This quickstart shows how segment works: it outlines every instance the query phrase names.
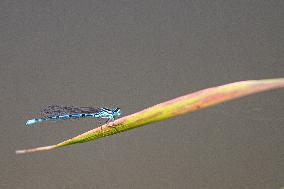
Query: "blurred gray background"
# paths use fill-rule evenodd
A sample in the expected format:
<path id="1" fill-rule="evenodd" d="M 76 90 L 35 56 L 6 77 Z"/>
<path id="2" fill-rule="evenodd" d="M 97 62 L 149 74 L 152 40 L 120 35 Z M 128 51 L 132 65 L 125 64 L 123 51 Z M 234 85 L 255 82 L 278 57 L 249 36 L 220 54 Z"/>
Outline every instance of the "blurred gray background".
<path id="1" fill-rule="evenodd" d="M 165 1 L 124 1 L 1 1 L 0 6 L 1 25 L 0 34 L 0 87 L 1 101 L 0 116 L 1 122 L 0 143 L 1 147 L 0 170 L 0 188 L 44 189 L 57 188 L 171 188 L 266 189 L 279 188 L 284 185 L 284 122 L 283 89 L 257 94 L 179 117 L 152 124 L 120 134 L 87 143 L 70 146 L 48 152 L 25 155 L 15 155 L 15 150 L 57 143 L 97 127 L 98 123 L 93 119 L 42 124 L 34 127 L 24 126 L 25 121 L 38 115 L 42 108 L 51 104 L 87 106 L 96 106 L 121 107 L 126 115 L 172 98 L 205 88 L 242 80 L 284 77 L 284 1 Z"/>

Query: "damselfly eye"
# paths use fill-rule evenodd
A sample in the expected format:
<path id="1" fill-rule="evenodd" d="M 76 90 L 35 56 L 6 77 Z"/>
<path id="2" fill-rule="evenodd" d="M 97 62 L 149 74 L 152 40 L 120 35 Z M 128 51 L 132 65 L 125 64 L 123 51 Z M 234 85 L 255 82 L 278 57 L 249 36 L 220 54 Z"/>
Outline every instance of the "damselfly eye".
<path id="1" fill-rule="evenodd" d="M 121 109 L 120 108 L 116 108 L 114 111 L 115 115 L 117 116 L 121 115 Z"/>

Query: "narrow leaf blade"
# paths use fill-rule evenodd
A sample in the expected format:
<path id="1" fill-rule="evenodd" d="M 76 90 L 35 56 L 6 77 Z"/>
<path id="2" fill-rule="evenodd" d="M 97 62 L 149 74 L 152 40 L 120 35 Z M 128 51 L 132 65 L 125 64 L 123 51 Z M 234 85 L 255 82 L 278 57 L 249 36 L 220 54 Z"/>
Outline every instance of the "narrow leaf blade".
<path id="1" fill-rule="evenodd" d="M 89 131 L 70 139 L 54 145 L 24 150 L 20 150 L 16 151 L 17 154 L 21 154 L 34 152 L 45 151 L 68 145 L 85 142 L 126 131 L 127 130 L 135 128 L 154 122 L 166 119 L 184 114 L 208 107 L 217 104 L 252 94 L 273 89 L 280 88 L 284 88 L 284 78 L 280 78 L 278 79 L 254 80 L 237 82 L 216 87 L 206 89 L 202 90 L 179 97 L 153 106 L 136 113 L 118 119 L 111 123 L 110 122 L 111 126 L 106 124 L 102 126 Z"/>

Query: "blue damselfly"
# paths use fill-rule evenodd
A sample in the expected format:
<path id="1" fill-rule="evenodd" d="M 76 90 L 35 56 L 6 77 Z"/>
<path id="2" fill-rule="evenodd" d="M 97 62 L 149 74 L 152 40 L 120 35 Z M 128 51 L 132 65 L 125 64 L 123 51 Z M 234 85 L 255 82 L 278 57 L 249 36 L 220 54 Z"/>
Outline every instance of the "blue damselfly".
<path id="1" fill-rule="evenodd" d="M 98 118 L 107 119 L 107 123 L 114 120 L 121 115 L 121 111 L 120 108 L 111 108 L 113 109 L 102 107 L 104 108 L 85 107 L 67 106 L 51 105 L 41 111 L 41 113 L 43 117 L 39 118 L 35 118 L 27 120 L 26 125 L 30 125 L 42 122 L 53 120 L 57 120 L 76 119 L 80 118 L 93 117 Z"/>

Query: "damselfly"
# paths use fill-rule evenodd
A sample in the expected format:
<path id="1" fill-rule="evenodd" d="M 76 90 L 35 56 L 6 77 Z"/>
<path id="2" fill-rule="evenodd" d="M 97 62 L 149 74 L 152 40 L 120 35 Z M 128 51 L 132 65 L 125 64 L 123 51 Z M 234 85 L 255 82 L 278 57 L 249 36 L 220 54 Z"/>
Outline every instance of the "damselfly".
<path id="1" fill-rule="evenodd" d="M 64 120 L 69 119 L 91 117 L 107 119 L 107 123 L 114 120 L 119 116 L 121 115 L 121 111 L 120 108 L 111 108 L 113 109 L 102 107 L 104 108 L 85 107 L 65 106 L 51 105 L 41 111 L 41 114 L 44 116 L 41 118 L 35 118 L 28 120 L 27 119 L 26 125 L 30 125 L 42 122 L 53 120 Z"/>

